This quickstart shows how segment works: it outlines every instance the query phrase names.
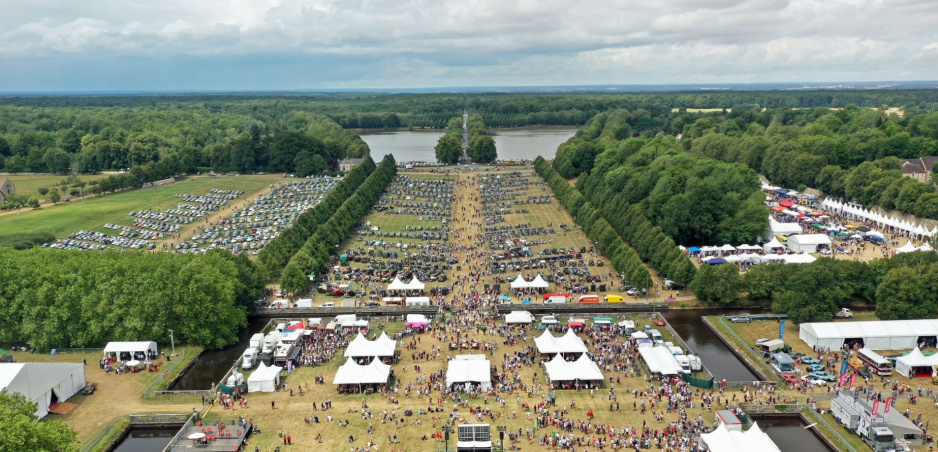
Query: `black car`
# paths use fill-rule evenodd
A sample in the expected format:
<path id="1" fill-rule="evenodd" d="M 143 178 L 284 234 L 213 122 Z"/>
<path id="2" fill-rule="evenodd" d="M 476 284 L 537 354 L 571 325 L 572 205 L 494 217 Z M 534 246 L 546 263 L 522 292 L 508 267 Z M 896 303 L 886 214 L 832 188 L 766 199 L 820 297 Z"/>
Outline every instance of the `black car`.
<path id="1" fill-rule="evenodd" d="M 871 374 L 869 370 L 866 367 L 859 369 L 856 373 L 860 376 L 864 378 L 871 378 Z"/>
<path id="2" fill-rule="evenodd" d="M 376 302 L 368 302 L 365 306 L 372 307 L 380 306 L 380 303 Z"/>

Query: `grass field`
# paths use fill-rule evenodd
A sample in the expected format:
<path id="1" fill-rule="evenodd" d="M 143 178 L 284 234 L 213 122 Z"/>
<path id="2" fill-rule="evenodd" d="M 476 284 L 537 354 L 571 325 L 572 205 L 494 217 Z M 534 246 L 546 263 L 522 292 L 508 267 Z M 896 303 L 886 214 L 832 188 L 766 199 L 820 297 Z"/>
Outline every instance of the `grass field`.
<path id="1" fill-rule="evenodd" d="M 37 175 L 0 175 L 0 179 L 10 179 L 13 183 L 16 189 L 16 194 L 38 197 L 36 198 L 42 201 L 43 197 L 39 194 L 38 189 L 43 187 L 48 188 L 57 188 L 67 198 L 70 186 L 64 186 L 58 185 L 68 177 L 63 175 L 39 174 Z M 99 175 L 85 176 L 78 177 L 81 181 L 86 182 L 104 177 Z"/>
<path id="2" fill-rule="evenodd" d="M 128 215 L 131 211 L 147 209 L 151 210 L 173 208 L 182 200 L 175 195 L 184 194 L 202 195 L 214 188 L 246 191 L 246 195 L 239 199 L 244 199 L 274 183 L 282 180 L 281 176 L 252 176 L 222 177 L 195 176 L 161 188 L 136 189 L 49 206 L 34 210 L 24 210 L 19 214 L 9 214 L 0 216 L 0 238 L 38 232 L 47 232 L 61 238 L 82 229 L 109 232 L 102 226 L 106 223 L 114 223 L 124 225 L 133 225 L 133 218 Z"/>

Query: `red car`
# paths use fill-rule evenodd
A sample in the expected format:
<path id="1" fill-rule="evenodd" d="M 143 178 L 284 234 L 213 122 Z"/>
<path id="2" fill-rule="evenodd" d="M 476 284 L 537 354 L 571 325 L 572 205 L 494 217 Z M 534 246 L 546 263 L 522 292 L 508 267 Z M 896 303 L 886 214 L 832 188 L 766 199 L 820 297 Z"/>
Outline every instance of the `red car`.
<path id="1" fill-rule="evenodd" d="M 797 377 L 796 379 L 793 374 L 789 373 L 783 373 L 779 375 L 783 378 L 783 380 L 792 385 L 794 385 L 798 383 Z"/>

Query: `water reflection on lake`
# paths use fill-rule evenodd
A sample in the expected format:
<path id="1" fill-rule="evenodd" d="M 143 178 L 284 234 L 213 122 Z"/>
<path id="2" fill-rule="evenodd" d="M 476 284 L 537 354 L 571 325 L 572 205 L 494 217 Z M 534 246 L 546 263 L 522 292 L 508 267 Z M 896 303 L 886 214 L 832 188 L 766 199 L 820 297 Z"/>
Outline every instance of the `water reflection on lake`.
<path id="1" fill-rule="evenodd" d="M 557 147 L 576 133 L 576 128 L 535 128 L 531 129 L 504 129 L 490 130 L 494 137 L 499 160 L 523 159 L 535 159 L 538 155 L 550 159 L 554 157 Z M 443 134 L 441 130 L 425 131 L 361 132 L 361 137 L 369 146 L 372 152 L 372 157 L 379 161 L 384 155 L 391 153 L 398 162 L 420 161 L 425 162 L 436 162 L 434 147 Z"/>

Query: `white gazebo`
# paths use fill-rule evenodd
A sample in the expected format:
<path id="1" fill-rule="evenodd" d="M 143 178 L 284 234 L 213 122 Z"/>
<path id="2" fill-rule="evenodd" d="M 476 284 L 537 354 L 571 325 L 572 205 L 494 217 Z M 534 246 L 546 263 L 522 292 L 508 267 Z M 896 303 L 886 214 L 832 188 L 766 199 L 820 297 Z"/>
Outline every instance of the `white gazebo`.
<path id="1" fill-rule="evenodd" d="M 448 361 L 448 365 L 446 375 L 446 381 L 447 387 L 457 384 L 463 383 L 469 385 L 477 383 L 482 391 L 488 391 L 491 387 L 491 368 L 490 361 L 483 355 L 474 355 L 458 355 Z"/>
<path id="2" fill-rule="evenodd" d="M 257 369 L 248 377 L 248 392 L 274 392 L 280 383 L 280 374 L 283 367 L 275 366 L 266 366 L 263 362 L 259 362 Z"/>
<path id="3" fill-rule="evenodd" d="M 579 359 L 572 361 L 568 361 L 558 354 L 551 360 L 544 363 L 545 370 L 551 383 L 558 382 L 565 382 L 594 381 L 603 380 L 604 376 L 598 366 L 585 354 L 581 355 Z"/>
<path id="4" fill-rule="evenodd" d="M 510 289 L 514 289 L 531 288 L 530 284 L 519 274 L 510 284 Z"/>
<path id="5" fill-rule="evenodd" d="M 344 353 L 345 357 L 355 358 L 370 357 L 390 357 L 394 356 L 396 350 L 397 342 L 391 339 L 383 332 L 380 337 L 373 341 L 369 341 L 360 331 L 357 336 L 350 342 Z"/>
<path id="6" fill-rule="evenodd" d="M 337 372 L 334 378 L 333 384 L 338 385 L 359 385 L 360 390 L 362 384 L 387 384 L 390 375 L 391 367 L 377 359 L 373 360 L 368 365 L 359 365 L 352 359 L 348 359 L 345 364 L 338 368 Z"/>

